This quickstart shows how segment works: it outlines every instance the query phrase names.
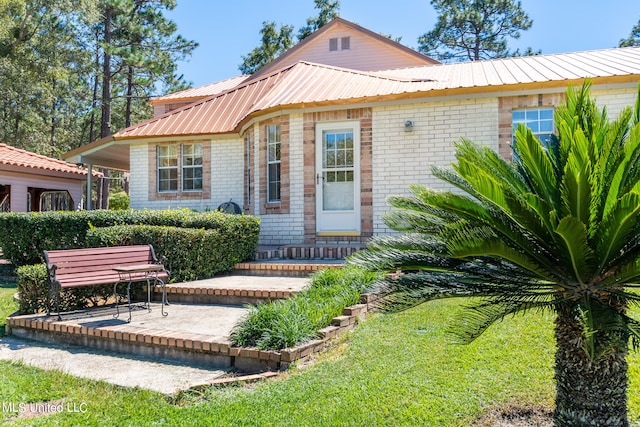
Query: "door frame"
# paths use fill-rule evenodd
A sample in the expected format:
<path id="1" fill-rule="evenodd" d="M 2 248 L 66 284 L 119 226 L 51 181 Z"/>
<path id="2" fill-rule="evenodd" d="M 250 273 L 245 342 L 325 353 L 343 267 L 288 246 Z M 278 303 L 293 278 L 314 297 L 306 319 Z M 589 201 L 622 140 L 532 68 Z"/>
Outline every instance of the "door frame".
<path id="1" fill-rule="evenodd" d="M 316 123 L 315 128 L 315 145 L 316 217 L 316 235 L 323 236 L 344 236 L 348 235 L 359 236 L 361 231 L 361 133 L 360 121 L 349 120 L 351 121 L 326 122 Z M 324 183 L 323 177 L 323 132 L 347 130 L 353 132 L 354 157 L 353 172 L 354 178 L 353 182 L 354 188 L 354 209 L 350 211 L 324 211 L 323 206 L 323 187 Z M 341 226 L 335 226 L 338 222 Z"/>

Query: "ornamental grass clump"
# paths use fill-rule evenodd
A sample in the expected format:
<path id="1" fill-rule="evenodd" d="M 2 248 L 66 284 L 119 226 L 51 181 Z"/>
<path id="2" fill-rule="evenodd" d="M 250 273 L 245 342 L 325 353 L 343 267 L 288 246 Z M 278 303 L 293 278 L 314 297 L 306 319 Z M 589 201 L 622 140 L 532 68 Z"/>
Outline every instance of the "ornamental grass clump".
<path id="1" fill-rule="evenodd" d="M 329 325 L 334 317 L 341 315 L 344 308 L 359 302 L 361 294 L 377 280 L 379 275 L 353 267 L 347 268 L 322 270 L 312 276 L 309 287 L 291 298 L 249 307 L 249 314 L 235 326 L 231 336 L 232 342 L 238 346 L 257 347 L 262 350 L 287 348 L 306 342 L 317 337 L 317 331 Z"/>
<path id="2" fill-rule="evenodd" d="M 405 271 L 384 282 L 380 290 L 388 309 L 407 308 L 437 297 L 467 297 L 471 303 L 453 329 L 465 343 L 477 338 L 491 325 L 507 316 L 535 311 L 548 311 L 554 315 L 556 351 L 555 362 L 556 398 L 555 421 L 557 426 L 627 426 L 627 356 L 629 345 L 640 346 L 640 324 L 629 309 L 640 304 L 640 94 L 634 107 L 624 109 L 617 120 L 609 122 L 605 109 L 598 109 L 590 96 L 590 84 L 586 82 L 581 89 L 569 89 L 564 103 L 555 112 L 557 135 L 547 143 L 541 143 L 524 124 L 517 128 L 511 163 L 491 149 L 463 140 L 456 145 L 456 160 L 452 169 L 434 168 L 434 174 L 456 188 L 455 192 L 439 192 L 416 185 L 411 187 L 412 196 L 391 198 L 390 203 L 395 209 L 386 216 L 386 223 L 401 234 L 373 240 L 366 251 L 355 253 L 352 263 L 377 271 Z"/>

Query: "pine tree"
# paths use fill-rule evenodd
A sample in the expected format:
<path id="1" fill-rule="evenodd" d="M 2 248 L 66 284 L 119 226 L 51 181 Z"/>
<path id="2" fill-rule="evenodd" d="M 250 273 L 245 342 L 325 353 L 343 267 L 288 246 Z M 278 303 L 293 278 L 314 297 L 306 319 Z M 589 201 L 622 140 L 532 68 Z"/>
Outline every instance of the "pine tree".
<path id="1" fill-rule="evenodd" d="M 620 40 L 619 47 L 627 47 L 640 46 L 640 19 L 637 24 L 633 27 L 631 32 L 628 38 Z"/>
<path id="2" fill-rule="evenodd" d="M 521 31 L 529 29 L 533 22 L 523 10 L 520 1 L 508 0 L 432 0 L 431 3 L 438 14 L 438 19 L 434 29 L 418 38 L 420 52 L 444 61 L 467 60 L 471 61 L 511 56 L 507 43 L 508 38 L 519 39 Z"/>

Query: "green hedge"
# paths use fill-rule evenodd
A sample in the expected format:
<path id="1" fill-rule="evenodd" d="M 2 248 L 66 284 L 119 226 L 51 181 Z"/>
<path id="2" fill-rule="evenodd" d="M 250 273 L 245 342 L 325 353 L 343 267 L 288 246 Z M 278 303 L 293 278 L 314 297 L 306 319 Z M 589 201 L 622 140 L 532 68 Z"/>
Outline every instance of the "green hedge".
<path id="1" fill-rule="evenodd" d="M 213 230 L 144 225 L 136 226 L 116 226 L 93 229 L 87 232 L 86 239 L 88 247 L 133 245 L 138 244 L 152 244 L 158 258 L 166 257 L 165 267 L 171 272 L 171 282 L 180 282 L 213 277 L 217 273 L 231 271 L 237 263 L 251 258 L 256 250 L 258 239 L 258 230 L 246 223 L 237 224 L 224 230 L 220 229 Z"/>
<path id="2" fill-rule="evenodd" d="M 231 271 L 235 264 L 252 257 L 257 246 L 259 229 L 253 225 L 257 222 L 235 221 L 231 215 L 226 215 L 232 223 L 218 229 L 200 229 L 165 226 L 135 225 L 124 225 L 90 229 L 85 234 L 84 241 L 88 247 L 152 244 L 158 258 L 166 257 L 165 265 L 171 273 L 171 282 L 180 282 L 212 277 L 217 273 Z M 53 298 L 49 295 L 47 271 L 44 264 L 20 266 L 17 270 L 20 299 L 20 312 L 25 313 L 45 312 L 53 303 Z M 65 311 L 102 304 L 113 295 L 113 285 L 101 285 L 67 289 L 63 289 L 60 294 L 60 310 Z"/>
<path id="3" fill-rule="evenodd" d="M 246 238 L 250 245 L 257 246 L 257 238 L 259 231 L 259 220 L 252 216 L 226 214 L 217 211 L 200 213 L 187 210 L 167 210 L 163 211 L 145 210 L 99 210 L 95 211 L 26 213 L 0 213 L 0 246 L 3 250 L 4 256 L 17 266 L 43 263 L 42 250 L 65 249 L 87 247 L 86 234 L 90 229 L 118 225 L 148 225 L 217 230 L 230 239 L 236 239 L 239 244 L 244 245 Z"/>
<path id="4" fill-rule="evenodd" d="M 19 309 L 21 313 L 29 313 L 46 312 L 48 307 L 51 307 L 52 312 L 55 310 L 53 297 L 49 294 L 47 271 L 44 264 L 22 266 L 17 269 L 17 288 L 20 296 L 19 305 Z M 60 290 L 60 307 L 61 311 L 65 311 L 99 305 L 113 295 L 113 285 L 101 285 L 99 286 L 93 286 Z"/>

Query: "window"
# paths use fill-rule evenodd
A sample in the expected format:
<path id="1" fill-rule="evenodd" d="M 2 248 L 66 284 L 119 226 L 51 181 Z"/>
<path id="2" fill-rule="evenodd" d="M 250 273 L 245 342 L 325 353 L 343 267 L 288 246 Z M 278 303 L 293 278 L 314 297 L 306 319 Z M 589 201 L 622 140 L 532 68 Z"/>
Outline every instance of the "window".
<path id="1" fill-rule="evenodd" d="M 191 191 L 201 191 L 203 188 L 203 157 L 202 144 L 186 144 L 182 145 L 166 145 L 157 147 L 158 187 L 158 192 L 174 192 L 178 191 L 178 182 L 181 181 L 181 190 L 186 192 Z"/>
<path id="2" fill-rule="evenodd" d="M 350 37 L 342 37 L 341 40 L 341 50 L 349 50 L 350 48 Z"/>
<path id="3" fill-rule="evenodd" d="M 268 202 L 279 202 L 281 198 L 280 190 L 281 188 L 281 131 L 279 125 L 269 125 L 267 129 L 267 194 Z"/>
<path id="4" fill-rule="evenodd" d="M 158 191 L 161 192 L 177 191 L 178 181 L 178 146 L 172 145 L 165 146 L 157 146 L 157 153 L 158 177 Z"/>
<path id="5" fill-rule="evenodd" d="M 182 145 L 182 187 L 183 191 L 200 191 L 203 187 L 203 163 L 202 144 L 190 144 L 188 145 Z"/>
<path id="6" fill-rule="evenodd" d="M 338 39 L 336 38 L 330 38 L 329 41 L 329 51 L 337 51 L 338 49 Z"/>
<path id="7" fill-rule="evenodd" d="M 512 110 L 512 124 L 514 131 L 514 144 L 515 142 L 515 130 L 520 123 L 522 123 L 531 129 L 534 135 L 545 145 L 547 145 L 554 131 L 553 108 L 542 108 L 538 109 Z"/>
<path id="8" fill-rule="evenodd" d="M 252 142 L 250 134 L 245 137 L 246 151 L 246 168 L 245 172 L 246 180 L 246 202 L 245 200 L 246 205 L 251 205 L 251 183 L 252 185 L 251 178 L 252 165 L 251 162 L 251 158 Z"/>

